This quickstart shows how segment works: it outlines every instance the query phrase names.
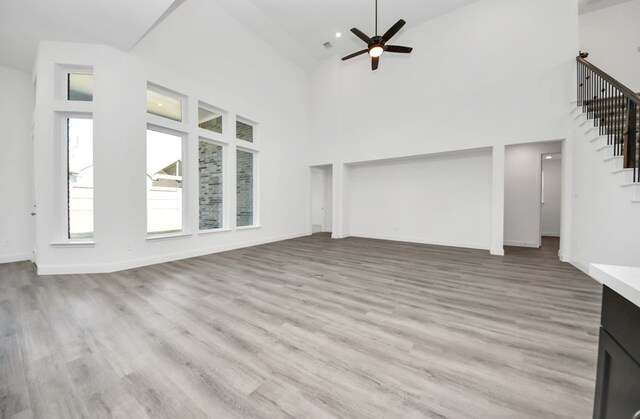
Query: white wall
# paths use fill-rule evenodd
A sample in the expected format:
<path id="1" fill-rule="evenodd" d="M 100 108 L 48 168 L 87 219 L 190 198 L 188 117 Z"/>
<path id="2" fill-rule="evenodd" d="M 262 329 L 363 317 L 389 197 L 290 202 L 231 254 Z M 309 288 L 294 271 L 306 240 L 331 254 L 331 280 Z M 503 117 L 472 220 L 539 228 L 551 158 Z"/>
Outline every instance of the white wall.
<path id="1" fill-rule="evenodd" d="M 594 145 L 584 133 L 584 129 L 576 127 L 572 144 L 573 164 L 573 184 L 571 192 L 572 220 L 572 233 L 571 262 L 588 273 L 590 263 L 597 263 L 630 266 L 640 266 L 640 204 L 631 202 L 632 196 L 630 189 L 621 187 L 625 181 L 622 174 L 613 174 L 611 162 L 603 162 L 603 152 L 597 152 Z"/>
<path id="2" fill-rule="evenodd" d="M 312 165 L 334 164 L 338 180 L 350 177 L 347 164 L 493 147 L 498 157 L 506 144 L 565 139 L 569 136 L 572 121 L 567 116 L 567 104 L 575 98 L 575 58 L 578 47 L 578 0 L 557 1 L 553 0 L 480 0 L 433 20 L 401 31 L 394 39 L 394 43 L 415 47 L 410 55 L 384 54 L 377 71 L 371 72 L 368 56 L 363 56 L 344 62 L 335 58 L 327 59 L 318 66 L 311 79 Z M 504 208 L 498 182 L 494 187 L 491 223 L 492 254 L 502 254 Z M 356 220 L 345 213 L 350 209 L 337 201 L 335 207 L 345 212 L 334 218 L 340 221 L 334 229 L 334 238 L 350 234 L 348 223 Z M 494 179 L 502 178 L 502 158 L 497 161 Z M 341 197 L 357 192 L 340 190 L 336 196 Z"/>
<path id="3" fill-rule="evenodd" d="M 542 236 L 556 237 L 560 236 L 561 227 L 562 173 L 562 161 L 559 154 L 550 160 L 546 159 L 542 159 L 543 183 L 543 193 L 544 201 L 541 206 L 541 224 L 540 228 Z"/>
<path id="4" fill-rule="evenodd" d="M 541 185 L 541 154 L 556 153 L 562 152 L 562 142 L 544 142 L 542 143 L 521 144 L 506 147 L 505 160 L 505 196 L 504 219 L 504 241 L 506 245 L 514 246 L 535 247 L 540 247 L 540 207 Z"/>
<path id="5" fill-rule="evenodd" d="M 129 55 L 105 46 L 46 42 L 41 44 L 37 63 L 38 85 L 36 112 L 36 195 L 40 209 L 37 222 L 38 264 L 41 273 L 110 271 L 303 235 L 307 232 L 309 174 L 308 167 L 308 78 L 303 72 L 212 2 L 201 0 L 190 0 L 182 5 L 150 34 Z M 197 163 L 197 103 L 198 99 L 228 111 L 231 119 L 236 114 L 257 122 L 259 205 L 261 228 L 197 235 Z M 95 73 L 95 97 L 91 107 L 94 113 L 95 171 L 95 246 L 70 246 L 65 244 L 59 228 L 61 215 L 56 213 L 57 198 L 54 194 L 52 184 L 58 176 L 51 137 L 53 130 L 53 110 L 63 105 L 52 99 L 54 63 L 92 65 Z M 145 108 L 147 80 L 188 96 L 188 138 L 185 167 L 189 231 L 186 237 L 146 241 L 145 169 L 146 165 L 145 132 L 148 118 Z M 234 182 L 226 184 L 230 201 L 234 199 Z M 227 215 L 234 216 L 234 205 L 228 205 Z M 235 158 L 227 158 L 226 163 L 233 167 Z M 234 146 L 229 146 L 230 157 L 235 155 Z"/>
<path id="6" fill-rule="evenodd" d="M 384 54 L 377 71 L 372 73 L 367 55 L 344 62 L 334 57 L 321 63 L 312 76 L 312 105 L 313 163 L 319 165 L 338 161 L 357 162 L 506 144 L 566 138 L 570 120 L 567 116 L 566 104 L 575 97 L 575 58 L 578 45 L 578 15 L 577 0 L 558 1 L 554 0 L 480 0 L 431 21 L 400 31 L 393 43 L 415 47 L 410 55 Z"/>
<path id="7" fill-rule="evenodd" d="M 0 134 L 0 263 L 31 259 L 33 245 L 31 223 L 31 216 L 33 196 L 32 187 L 32 143 L 31 136 L 33 101 L 33 87 L 30 75 L 3 67 L 0 68 Z"/>
<path id="8" fill-rule="evenodd" d="M 640 0 L 633 0 L 621 4 L 580 15 L 580 50 L 590 52 L 588 60 L 636 92 L 640 92 L 640 37 L 640 27 L 638 23 L 640 15 Z"/>
<path id="9" fill-rule="evenodd" d="M 348 204 L 350 235 L 354 236 L 473 248 L 490 249 L 491 193 L 492 159 L 490 150 L 484 150 L 438 155 L 412 159 L 406 159 L 352 166 L 350 171 Z"/>

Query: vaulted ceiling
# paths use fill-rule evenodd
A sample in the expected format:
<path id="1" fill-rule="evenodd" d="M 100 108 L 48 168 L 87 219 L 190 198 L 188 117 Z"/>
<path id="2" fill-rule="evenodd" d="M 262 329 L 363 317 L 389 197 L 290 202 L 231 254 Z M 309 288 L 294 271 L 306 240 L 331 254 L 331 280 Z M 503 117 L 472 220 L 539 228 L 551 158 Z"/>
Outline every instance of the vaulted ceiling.
<path id="1" fill-rule="evenodd" d="M 132 48 L 172 5 L 175 0 L 0 0 L 0 65 L 24 71 L 31 71 L 39 42 L 45 40 L 75 42 L 98 43 L 109 45 L 127 51 Z"/>
<path id="2" fill-rule="evenodd" d="M 31 71 L 39 40 L 47 40 L 107 44 L 125 51 L 131 50 L 144 35 L 185 0 L 1 0 L 0 5 L 0 65 L 26 71 Z M 363 48 L 363 43 L 348 31 L 355 26 L 370 35 L 374 33 L 374 0 L 209 0 L 217 2 L 232 15 L 304 69 L 309 69 L 323 57 L 344 55 Z M 379 0 L 379 33 L 383 32 L 400 18 L 407 20 L 406 29 L 478 0 Z M 579 0 L 581 14 L 630 0 Z M 404 29 L 394 39 L 394 43 L 412 43 L 402 37 Z M 331 42 L 332 48 L 325 48 L 325 42 Z M 342 32 L 340 39 L 335 37 L 336 32 Z"/>

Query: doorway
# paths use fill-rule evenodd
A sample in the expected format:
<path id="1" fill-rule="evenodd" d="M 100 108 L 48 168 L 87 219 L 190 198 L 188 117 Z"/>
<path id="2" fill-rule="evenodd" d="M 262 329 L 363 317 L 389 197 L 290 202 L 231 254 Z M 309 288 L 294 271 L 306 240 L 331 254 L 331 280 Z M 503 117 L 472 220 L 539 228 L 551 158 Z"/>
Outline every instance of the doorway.
<path id="1" fill-rule="evenodd" d="M 507 146 L 505 150 L 505 177 L 504 242 L 505 246 L 531 248 L 539 248 L 543 247 L 550 252 L 557 252 L 559 248 L 559 240 L 561 228 L 561 203 L 562 199 L 561 182 L 562 141 L 528 143 Z"/>
<path id="2" fill-rule="evenodd" d="M 540 228 L 541 241 L 545 242 L 545 238 L 554 239 L 548 241 L 559 240 L 560 235 L 561 217 L 561 202 L 562 196 L 561 191 L 562 161 L 562 153 L 548 153 L 542 155 L 541 167 L 541 171 Z"/>
<path id="3" fill-rule="evenodd" d="M 332 208 L 333 202 L 333 176 L 331 164 L 324 166 L 316 166 L 311 168 L 311 231 L 313 234 L 318 233 L 332 233 L 332 224 L 333 212 Z"/>

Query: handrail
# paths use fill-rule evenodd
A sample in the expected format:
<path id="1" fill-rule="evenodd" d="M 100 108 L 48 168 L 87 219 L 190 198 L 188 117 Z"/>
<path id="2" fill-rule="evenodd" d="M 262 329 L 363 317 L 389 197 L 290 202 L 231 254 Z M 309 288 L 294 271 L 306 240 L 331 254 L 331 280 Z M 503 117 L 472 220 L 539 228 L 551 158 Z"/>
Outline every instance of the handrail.
<path id="1" fill-rule="evenodd" d="M 640 95 L 630 89 L 602 70 L 585 59 L 587 54 L 581 54 L 582 55 L 577 56 L 576 60 L 597 74 L 638 105 L 640 105 Z"/>
<path id="2" fill-rule="evenodd" d="M 640 136 L 638 130 L 638 110 L 640 110 L 640 95 L 636 93 L 591 63 L 586 60 L 588 53 L 580 52 L 577 61 L 577 104 L 581 107 L 588 120 L 593 120 L 600 136 L 606 136 L 606 144 L 612 148 L 613 157 L 623 157 L 622 168 L 633 169 L 633 182 L 640 183 Z"/>

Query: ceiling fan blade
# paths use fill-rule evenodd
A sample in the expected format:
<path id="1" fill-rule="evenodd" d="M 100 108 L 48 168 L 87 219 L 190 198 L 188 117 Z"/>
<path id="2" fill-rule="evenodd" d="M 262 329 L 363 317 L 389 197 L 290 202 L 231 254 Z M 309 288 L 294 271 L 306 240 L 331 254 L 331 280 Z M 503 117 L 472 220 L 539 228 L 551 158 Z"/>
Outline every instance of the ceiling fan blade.
<path id="1" fill-rule="evenodd" d="M 352 28 L 351 31 L 353 33 L 369 45 L 373 43 L 373 42 L 370 37 L 363 33 L 363 32 L 356 28 Z"/>
<path id="2" fill-rule="evenodd" d="M 385 51 L 395 53 L 409 53 L 412 51 L 412 47 L 400 46 L 392 45 L 388 45 L 386 46 L 385 47 Z"/>
<path id="3" fill-rule="evenodd" d="M 382 37 L 380 42 L 384 44 L 394 36 L 406 23 L 403 19 L 400 19 L 397 23 L 392 26 Z"/>
<path id="4" fill-rule="evenodd" d="M 372 57 L 372 70 L 377 70 L 379 62 L 379 57 Z"/>
<path id="5" fill-rule="evenodd" d="M 367 52 L 368 50 L 369 49 L 365 49 L 360 51 L 359 51 L 352 54 L 346 56 L 341 59 L 344 61 L 350 59 L 363 54 Z"/>

